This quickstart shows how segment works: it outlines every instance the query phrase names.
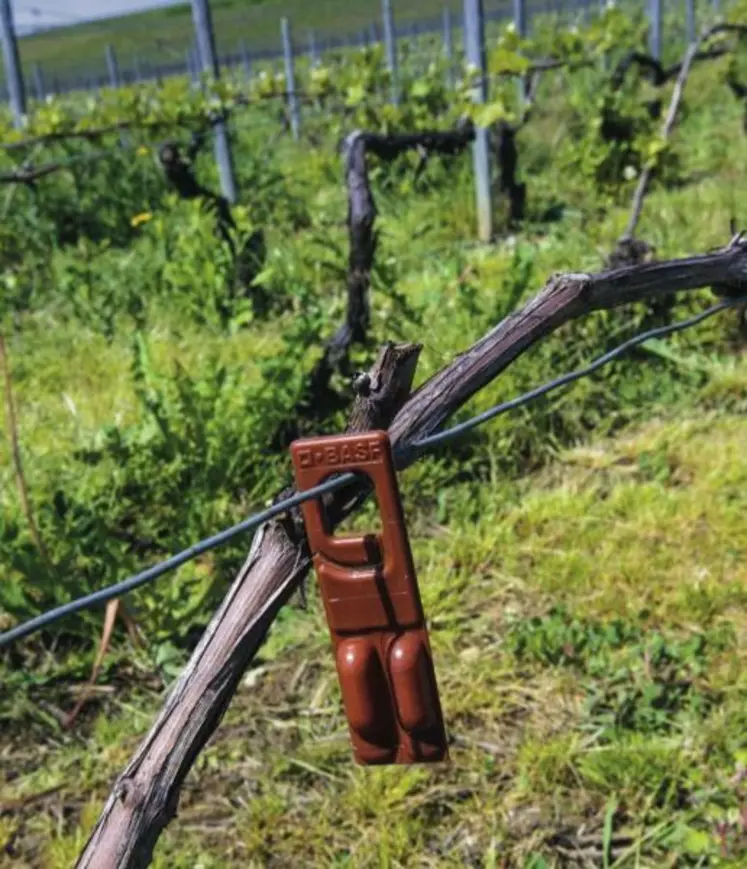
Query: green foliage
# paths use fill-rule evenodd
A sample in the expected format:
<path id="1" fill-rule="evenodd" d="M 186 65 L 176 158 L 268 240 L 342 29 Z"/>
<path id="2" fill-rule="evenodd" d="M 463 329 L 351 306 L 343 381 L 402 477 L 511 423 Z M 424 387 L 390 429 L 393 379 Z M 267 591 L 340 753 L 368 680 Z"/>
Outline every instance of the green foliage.
<path id="1" fill-rule="evenodd" d="M 563 606 L 554 609 L 544 618 L 537 617 L 514 624 L 507 639 L 508 649 L 520 659 L 531 659 L 546 665 L 575 665 L 589 671 L 606 662 L 611 651 L 641 639 L 641 630 L 620 620 L 614 620 L 606 624 L 589 623 L 582 619 L 572 617 Z"/>
<path id="2" fill-rule="evenodd" d="M 169 204 L 169 210 L 157 215 L 143 224 L 141 251 L 152 273 L 143 276 L 143 285 L 158 287 L 161 303 L 178 305 L 185 315 L 197 324 L 214 328 L 244 325 L 252 320 L 251 287 L 242 288 L 237 281 L 233 254 L 227 243 L 217 237 L 214 216 L 206 212 L 200 200 L 178 202 L 174 197 Z M 238 226 L 232 233 L 232 242 L 235 250 L 243 249 L 257 230 L 245 209 L 233 210 Z"/>
<path id="3" fill-rule="evenodd" d="M 144 558 L 160 556 L 231 521 L 243 499 L 255 500 L 272 478 L 272 464 L 261 455 L 261 436 L 246 421 L 251 398 L 237 371 L 229 372 L 220 364 L 207 365 L 204 371 L 189 373 L 179 364 L 168 378 L 155 369 L 141 335 L 134 335 L 132 381 L 141 412 L 137 425 L 110 425 L 103 427 L 89 445 L 75 454 L 73 462 L 47 484 L 53 487 L 42 501 L 37 515 L 41 533 L 48 544 L 53 570 L 31 544 L 17 520 L 5 521 L 0 542 L 3 560 L 11 568 L 0 594 L 0 607 L 16 616 L 43 611 L 53 604 L 101 586 L 142 564 Z M 213 584 L 199 565 L 184 571 L 168 595 L 168 581 L 157 595 L 138 595 L 138 610 L 150 636 L 177 638 L 197 619 L 206 617 L 216 594 L 205 603 Z M 25 579 L 34 576 L 33 586 Z"/>
<path id="4" fill-rule="evenodd" d="M 642 101 L 640 84 L 635 75 L 631 73 L 618 91 L 598 90 L 591 81 L 571 94 L 570 100 L 574 111 L 569 127 L 569 137 L 562 148 L 559 157 L 563 169 L 593 184 L 599 193 L 618 200 L 631 191 L 638 176 L 645 167 L 657 168 L 657 178 L 667 183 L 677 180 L 677 163 L 674 150 L 660 140 L 661 119 L 652 115 L 647 105 Z"/>
<path id="5" fill-rule="evenodd" d="M 496 421 L 408 470 L 402 484 L 455 761 L 443 770 L 351 772 L 321 607 L 311 582 L 309 610 L 285 609 L 218 739 L 192 773 L 194 817 L 213 816 L 216 799 L 232 806 L 214 836 L 207 825 L 173 826 L 157 854 L 160 865 L 418 865 L 424 853 L 443 866 L 558 866 L 580 847 L 594 865 L 740 865 L 744 852 L 740 815 L 746 797 L 736 771 L 745 761 L 743 530 L 745 376 L 734 319 L 726 317 L 633 354 L 592 378 Z M 21 450 L 45 554 L 37 549 L 18 499 L 7 436 L 0 436 L 0 621 L 7 626 L 132 573 L 259 510 L 289 480 L 287 456 L 272 445 L 295 413 L 313 367 L 344 317 L 347 241 L 339 139 L 358 126 L 378 131 L 444 129 L 470 110 L 468 69 L 456 93 L 447 93 L 434 47 L 416 42 L 402 54 L 402 105 L 389 106 L 389 78 L 377 50 L 336 54 L 314 72 L 299 66 L 304 138 L 300 146 L 283 134 L 281 105 L 264 97 L 285 87 L 270 70 L 247 85 L 255 104 L 239 107 L 248 89 L 229 82 L 202 92 L 175 81 L 88 103 L 78 98 L 51 103 L 30 120 L 27 134 L 134 120 L 182 124 L 173 137 L 185 141 L 215 107 L 230 107 L 241 198 L 230 243 L 243 250 L 261 233 L 263 252 L 250 285 L 238 285 L 230 250 L 203 204 L 176 200 L 154 160 L 156 129 L 105 137 L 113 155 L 5 192 L 0 240 L 0 296 L 18 407 Z M 431 375 L 535 293 L 551 273 L 597 271 L 627 217 L 625 166 L 656 158 L 658 182 L 644 211 L 645 232 L 663 258 L 710 249 L 723 242 L 747 165 L 739 107 L 723 88 L 722 70 L 698 66 L 672 150 L 656 155 L 659 124 L 639 108 L 649 95 L 635 74 L 615 98 L 605 91 L 601 69 L 640 42 L 640 20 L 610 12 L 573 33 L 539 26 L 529 42 L 501 29 L 489 59 L 493 76 L 526 69 L 527 58 L 556 57 L 569 65 L 543 79 L 533 115 L 520 136 L 520 171 L 528 183 L 527 220 L 493 246 L 475 246 L 470 154 L 441 159 L 407 155 L 390 165 L 369 159 L 378 214 L 370 342 L 352 353 L 352 367 L 365 369 L 384 339 L 423 342 L 417 382 Z M 72 706 L 71 682 L 87 678 L 101 624 L 101 612 L 84 613 L 13 649 L 1 663 L 0 713 L 11 749 L 0 754 L 3 805 L 61 784 L 62 813 L 52 800 L 0 818 L 0 838 L 39 865 L 70 865 L 114 775 L 185 659 L 247 551 L 241 538 L 128 597 L 128 606 L 149 644 L 136 650 L 118 625 L 97 694 L 78 740 L 59 735 L 59 712 Z M 456 415 L 460 419 L 576 367 L 651 323 L 651 313 L 636 309 L 595 314 L 567 325 L 509 366 Z M 637 135 L 617 150 L 604 150 L 598 120 L 610 108 L 633 120 Z M 517 82 L 507 75 L 492 82 L 491 119 L 518 120 Z M 209 145 L 195 162 L 199 183 L 219 189 Z M 80 142 L 43 150 L 53 160 L 96 148 Z M 679 302 L 671 316 L 685 316 L 706 301 L 704 293 Z M 312 423 L 319 432 L 341 429 L 341 411 Z M 254 312 L 253 291 L 261 288 L 268 301 L 265 316 Z M 333 384 L 344 400 L 351 388 L 340 376 Z M 683 183 L 692 164 L 706 179 Z"/>
<path id="6" fill-rule="evenodd" d="M 586 711 L 591 726 L 598 728 L 602 740 L 629 729 L 641 733 L 667 733 L 681 724 L 682 718 L 704 718 L 719 698 L 699 687 L 699 678 L 703 676 L 711 654 L 722 652 L 734 641 L 723 631 L 707 636 L 697 634 L 683 640 L 668 638 L 654 631 L 644 632 L 639 626 L 617 619 L 602 624 L 572 617 L 563 607 L 553 610 L 548 616 L 518 623 L 512 627 L 507 646 L 520 659 L 531 659 L 546 665 L 573 667 L 585 675 Z"/>
<path id="7" fill-rule="evenodd" d="M 311 582 L 308 610 L 285 608 L 282 627 L 247 674 L 211 744 L 196 762 L 181 819 L 168 826 L 155 851 L 161 866 L 193 865 L 202 853 L 217 866 L 262 865 L 272 851 L 274 861 L 315 866 L 377 864 L 382 853 L 394 854 L 401 865 L 417 865 L 424 853 L 438 865 L 501 865 L 563 866 L 565 850 L 583 847 L 599 865 L 651 865 L 743 865 L 746 740 L 744 594 L 741 554 L 747 542 L 742 520 L 745 497 L 744 422 L 739 415 L 695 413 L 645 425 L 620 437 L 562 452 L 547 470 L 515 482 L 503 481 L 499 494 L 468 479 L 448 487 L 455 510 L 446 529 L 429 509 L 414 509 L 418 487 L 409 474 L 403 475 L 404 494 L 445 714 L 453 740 L 450 763 L 434 768 L 354 769 L 321 602 Z M 168 685 L 179 663 L 179 650 L 166 640 L 109 665 L 103 678 L 116 693 L 98 696 L 98 714 L 80 721 L 75 739 L 59 735 L 48 708 L 61 687 L 52 680 L 48 655 L 33 667 L 35 711 L 16 671 L 9 674 L 3 712 L 12 698 L 20 721 L 34 720 L 34 739 L 19 739 L 0 759 L 3 780 L 2 798 L 47 794 L 7 816 L 19 854 L 66 867 L 85 841 L 111 785 L 163 701 L 146 687 L 157 672 Z M 673 685 L 665 670 L 673 664 L 701 695 L 718 699 L 708 710 L 691 710 L 675 695 L 668 726 L 640 715 L 613 729 L 588 701 L 592 684 L 604 685 L 625 662 L 631 675 L 626 690 L 649 685 L 643 669 L 646 653 L 654 680 Z M 675 476 L 655 486 L 657 502 L 650 502 L 651 482 L 634 476 L 636 455 L 667 450 L 675 465 L 688 468 L 688 486 Z M 563 582 L 567 607 L 547 609 L 561 549 L 574 560 L 575 584 Z M 218 831 L 190 821 L 233 799 Z M 710 599 L 709 619 L 687 599 L 695 590 Z M 630 577 L 630 560 L 649 565 L 645 577 Z M 635 708 L 647 712 L 661 708 L 640 698 Z M 69 822 L 59 825 L 59 806 L 68 805 Z M 724 538 L 738 549 L 738 558 L 723 552 Z M 569 660 L 561 649 L 569 639 L 576 649 Z M 519 656 L 506 646 L 522 636 Z M 671 559 L 670 577 L 661 571 L 661 560 Z M 595 658 L 601 666 L 595 676 L 586 671 Z M 593 535 L 597 524 L 604 531 L 603 546 Z M 87 675 L 81 661 L 73 673 L 81 680 Z M 81 786 L 93 800 L 81 806 Z M 641 613 L 642 598 L 656 611 Z"/>
<path id="8" fill-rule="evenodd" d="M 617 201 L 630 192 L 632 184 L 644 168 L 654 168 L 656 180 L 667 185 L 681 178 L 676 149 L 660 140 L 661 119 L 652 106 L 660 103 L 661 94 L 646 85 L 640 69 L 634 63 L 618 88 L 611 87 L 617 66 L 632 49 L 646 53 L 646 23 L 638 16 L 609 8 L 582 31 L 575 29 L 541 34 L 537 44 L 547 46 L 551 39 L 552 53 L 573 68 L 582 70 L 570 83 L 569 104 L 572 111 L 558 157 L 562 170 L 576 176 L 582 181 L 592 184 L 598 193 Z M 600 88 L 600 75 L 609 78 L 607 85 Z M 586 72 L 586 68 L 601 65 L 603 69 Z"/>
<path id="9" fill-rule="evenodd" d="M 44 539 L 51 539 L 52 562 L 70 578 L 59 584 L 35 551 L 12 499 L 4 500 L 4 551 L 15 567 L 4 606 L 16 619 L 98 583 L 231 519 L 243 502 L 259 503 L 280 480 L 269 444 L 292 415 L 325 342 L 343 318 L 346 257 L 340 167 L 332 146 L 355 126 L 379 131 L 445 128 L 467 111 L 471 81 L 467 70 L 456 94 L 447 92 L 441 61 L 418 69 L 419 42 L 404 46 L 400 106 L 389 104 L 390 82 L 379 47 L 330 56 L 327 66 L 301 71 L 301 87 L 316 103 L 304 106 L 304 128 L 323 145 L 315 155 L 278 139 L 276 104 L 266 98 L 283 91 L 284 79 L 264 70 L 249 83 L 249 108 L 243 87 L 228 79 L 197 91 L 178 79 L 92 98 L 65 98 L 37 107 L 25 132 L 5 130 L 6 138 L 87 129 L 128 121 L 198 129 L 215 109 L 236 109 L 235 134 L 243 202 L 232 210 L 237 226 L 230 240 L 234 250 L 249 249 L 261 233 L 266 250 L 251 285 L 239 285 L 230 246 L 216 233 L 214 218 L 199 201 L 181 202 L 166 190 L 154 157 L 152 131 L 113 133 L 103 141 L 113 153 L 46 178 L 34 191 L 9 187 L 0 244 L 4 313 L 10 314 L 20 341 L 29 324 L 49 318 L 56 328 L 103 336 L 119 359 L 132 360 L 118 371 L 126 386 L 126 421 L 99 412 L 38 473 L 34 485 Z M 380 237 L 372 283 L 372 343 L 355 351 L 353 364 L 365 368 L 377 340 L 413 338 L 447 336 L 440 352 L 450 354 L 506 316 L 556 264 L 529 237 L 485 260 L 453 241 L 463 203 L 472 197 L 468 156 L 430 161 L 419 179 L 412 178 L 418 155 L 410 154 L 390 165 L 371 160 L 370 173 L 380 212 Z M 456 474 L 512 473 L 544 461 L 559 444 L 619 427 L 649 401 L 674 402 L 708 378 L 710 367 L 680 365 L 671 354 L 640 365 L 622 362 L 604 379 L 582 386 L 583 407 L 556 396 L 469 438 L 424 476 L 424 498 Z M 539 27 L 531 40 L 519 40 L 510 29 L 502 30 L 489 59 L 493 76 L 525 70 L 530 57 L 551 57 L 569 65 L 560 75 L 574 84 L 567 101 L 551 109 L 559 123 L 579 124 L 580 97 L 599 76 L 586 68 L 609 54 L 612 61 L 640 39 L 640 23 L 612 10 L 575 32 Z M 564 328 L 561 340 L 541 345 L 476 400 L 477 405 L 513 395 L 611 345 L 643 325 L 645 314 L 636 313 L 622 328 L 613 314 L 602 314 Z M 516 118 L 516 83 L 507 77 L 493 92 L 502 117 Z M 449 244 L 438 274 L 419 274 L 433 239 Z M 194 167 L 202 184 L 217 189 L 215 170 L 206 150 Z M 213 350 L 190 365 L 182 360 L 184 342 L 207 343 Z M 49 147 L 50 159 L 95 149 L 78 141 Z M 272 325 L 258 321 L 253 302 L 260 290 L 268 300 Z M 185 634 L 195 613 L 204 614 L 202 589 L 177 630 Z M 551 249 L 564 246 L 566 229 L 541 228 Z M 169 348 L 166 360 L 152 362 L 146 350 L 163 340 Z M 541 145 L 528 143 L 528 161 L 541 167 Z M 638 81 L 632 76 L 624 96 L 635 107 Z M 240 359 L 229 348 L 246 332 Z M 30 374 L 22 372 L 18 387 L 24 392 Z M 25 582 L 32 574 L 46 577 L 39 585 Z M 577 159 L 584 146 L 573 138 Z M 547 173 L 536 173 L 539 191 Z M 454 217 L 442 206 L 454 201 Z M 349 385 L 334 382 L 344 396 Z"/>

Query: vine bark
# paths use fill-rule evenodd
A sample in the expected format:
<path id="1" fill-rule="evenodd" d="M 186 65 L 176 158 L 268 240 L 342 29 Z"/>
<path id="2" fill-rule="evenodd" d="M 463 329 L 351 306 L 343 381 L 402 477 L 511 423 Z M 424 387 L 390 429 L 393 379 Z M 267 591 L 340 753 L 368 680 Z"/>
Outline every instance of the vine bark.
<path id="1" fill-rule="evenodd" d="M 243 673 L 257 651 L 273 619 L 306 574 L 309 566 L 309 553 L 298 515 L 268 524 L 255 536 L 249 556 L 152 728 L 112 790 L 102 814 L 77 864 L 80 869 L 141 869 L 149 864 L 157 838 L 177 810 L 180 788 L 192 764 L 219 723 Z M 452 414 L 524 352 L 565 323 L 591 312 L 705 287 L 723 287 L 722 293 L 743 292 L 747 284 L 747 243 L 739 234 L 721 251 L 671 261 L 626 267 L 593 275 L 584 273 L 553 276 L 538 295 L 505 319 L 426 382 L 405 401 L 420 349 L 416 345 L 386 346 L 358 398 L 350 425 L 379 428 L 386 426 L 403 468 L 418 457 L 412 442 L 439 429 Z M 366 496 L 366 490 L 354 485 L 328 497 L 335 519 L 345 518 Z"/>

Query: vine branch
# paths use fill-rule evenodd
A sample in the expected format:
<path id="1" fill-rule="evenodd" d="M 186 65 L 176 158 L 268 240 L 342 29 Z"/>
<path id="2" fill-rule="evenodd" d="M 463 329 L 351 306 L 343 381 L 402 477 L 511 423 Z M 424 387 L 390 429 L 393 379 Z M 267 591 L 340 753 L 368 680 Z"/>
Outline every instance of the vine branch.
<path id="1" fill-rule="evenodd" d="M 298 515 L 266 524 L 256 535 L 248 558 L 152 728 L 115 785 L 98 822 L 78 862 L 78 869 L 142 869 L 148 865 L 159 834 L 176 812 L 180 789 L 189 769 L 219 723 L 243 673 L 257 651 L 272 621 L 309 569 L 309 553 Z M 747 244 L 740 234 L 725 248 L 714 253 L 594 274 L 568 274 L 551 277 L 541 292 L 420 386 L 403 404 L 414 372 L 419 346 L 385 347 L 357 404 L 362 408 L 357 421 L 364 426 L 387 427 L 402 468 L 414 461 L 413 441 L 435 432 L 458 409 L 530 347 L 566 323 L 590 312 L 709 286 L 747 287 Z M 367 492 L 356 483 L 327 498 L 332 520 L 339 521 L 356 508 Z M 389 376 L 381 366 L 390 355 Z"/>
<path id="2" fill-rule="evenodd" d="M 720 23 L 703 32 L 688 48 L 680 64 L 669 107 L 663 126 L 661 136 L 663 142 L 668 142 L 673 131 L 683 96 L 685 87 L 693 62 L 700 53 L 700 47 L 707 41 L 720 34 L 735 33 L 741 35 L 747 33 L 747 26 L 734 24 Z M 645 197 L 655 170 L 655 165 L 648 163 L 640 174 L 638 184 L 634 194 L 629 221 L 620 242 L 626 241 L 634 237 L 641 215 Z"/>

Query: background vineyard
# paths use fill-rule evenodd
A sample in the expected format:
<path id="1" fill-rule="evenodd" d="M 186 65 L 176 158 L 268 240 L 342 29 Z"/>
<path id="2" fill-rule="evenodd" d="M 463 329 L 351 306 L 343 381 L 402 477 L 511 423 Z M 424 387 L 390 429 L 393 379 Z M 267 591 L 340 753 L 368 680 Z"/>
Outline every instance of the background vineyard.
<path id="1" fill-rule="evenodd" d="M 106 59 L 107 46 L 114 50 L 125 83 L 151 79 L 185 69 L 185 57 L 194 47 L 194 31 L 190 8 L 185 4 L 133 14 L 123 18 L 71 24 L 63 29 L 32 34 L 23 38 L 23 66 L 32 92 L 37 95 L 37 69 L 44 91 L 54 92 L 108 85 L 110 80 Z M 370 46 L 383 40 L 380 0 L 364 0 L 355 4 L 334 0 L 309 3 L 268 0 L 240 4 L 232 0 L 220 0 L 211 4 L 216 41 L 222 64 L 228 68 L 249 62 L 261 68 L 268 60 L 281 58 L 279 18 L 286 15 L 293 24 L 294 46 L 299 55 L 309 54 L 312 41 L 319 51 Z M 396 29 L 402 40 L 420 36 L 437 36 L 442 32 L 444 8 L 451 12 L 457 31 L 461 22 L 462 4 L 457 0 L 437 5 L 428 0 L 401 0 L 394 4 Z M 557 19 L 569 24 L 580 15 L 587 19 L 597 10 L 588 0 L 551 4 L 534 2 L 526 4 L 529 19 L 551 13 Z M 488 0 L 485 6 L 488 20 L 495 25 L 511 20 L 512 8 L 510 0 Z M 682 32 L 682 10 L 665 4 L 673 28 Z M 634 0 L 626 0 L 626 10 L 641 12 Z"/>
<path id="2" fill-rule="evenodd" d="M 94 90 L 112 85 L 108 51 L 117 59 L 118 75 L 125 84 L 159 80 L 167 76 L 192 71 L 197 60 L 190 6 L 183 4 L 129 15 L 125 18 L 69 23 L 67 27 L 30 34 L 22 39 L 22 61 L 29 92 L 36 99 L 77 90 Z M 238 71 L 249 66 L 258 71 L 280 61 L 282 52 L 279 18 L 284 15 L 291 21 L 294 53 L 309 60 L 314 52 L 371 47 L 384 41 L 380 0 L 364 0 L 353 4 L 335 0 L 319 0 L 313 4 L 272 0 L 238 4 L 233 0 L 220 0 L 211 4 L 218 55 L 224 68 Z M 462 2 L 453 0 L 435 5 L 431 0 L 394 0 L 395 33 L 402 42 L 420 47 L 424 42 L 427 47 L 417 55 L 420 72 L 434 55 L 433 45 L 444 31 L 444 12 L 449 11 L 457 46 L 462 42 Z M 579 21 L 589 23 L 601 6 L 588 0 L 521 0 L 522 14 L 531 28 L 534 21 L 552 17 L 556 27 L 571 27 Z M 676 51 L 688 31 L 686 9 L 691 0 L 657 0 L 649 5 L 636 0 L 622 0 L 619 8 L 629 15 L 648 14 L 656 4 L 661 8 L 667 36 L 666 51 Z M 513 18 L 518 3 L 507 0 L 486 0 L 485 10 L 489 31 L 493 37 Z M 696 24 L 701 25 L 718 10 L 718 0 L 694 3 Z M 0 69 L 0 94 L 5 88 L 4 75 Z"/>
<path id="3" fill-rule="evenodd" d="M 393 107 L 381 47 L 330 53 L 315 71 L 300 62 L 298 89 L 304 96 L 302 141 L 289 136 L 282 75 L 236 76 L 195 89 L 185 77 L 93 95 L 74 94 L 34 106 L 23 131 L 4 118 L 3 143 L 126 122 L 130 127 L 93 140 L 67 139 L 3 153 L 0 173 L 56 162 L 66 166 L 36 183 L 0 186 L 0 317 L 14 386 L 25 472 L 42 546 L 35 541 L 18 496 L 7 427 L 0 438 L 0 619 L 4 627 L 115 580 L 249 514 L 288 482 L 288 462 L 276 436 L 298 413 L 311 370 L 344 313 L 348 235 L 339 141 L 355 128 L 379 132 L 452 129 L 466 113 L 482 123 L 516 122 L 522 112 L 514 77 L 526 58 L 561 58 L 563 67 L 542 76 L 532 117 L 518 135 L 519 176 L 527 185 L 527 211 L 520 222 L 501 212 L 496 245 L 477 245 L 470 152 L 422 160 L 417 152 L 370 166 L 379 213 L 369 339 L 353 349 L 353 366 L 364 370 L 385 339 L 423 342 L 418 378 L 423 379 L 506 315 L 556 271 L 599 271 L 622 232 L 637 174 L 652 159 L 658 170 L 641 229 L 661 258 L 719 247 L 744 219 L 745 158 L 744 108 L 725 81 L 747 78 L 742 51 L 698 65 L 688 86 L 681 129 L 666 148 L 644 102 L 663 95 L 635 68 L 613 95 L 610 74 L 630 49 L 646 49 L 645 17 L 612 10 L 570 31 L 538 16 L 529 41 L 500 30 L 490 39 L 491 102 L 475 109 L 464 74 L 451 89 L 437 38 L 402 44 L 402 101 Z M 177 830 L 167 833 L 156 866 L 562 866 L 741 866 L 747 858 L 744 767 L 747 763 L 744 484 L 745 339 L 733 316 L 645 349 L 596 378 L 490 425 L 405 473 L 402 485 L 454 748 L 450 770 L 352 770 L 323 619 L 313 585 L 307 606 L 285 610 L 217 739 L 190 780 Z M 91 668 L 102 614 L 84 613 L 2 655 L 0 841 L 8 866 L 70 866 L 109 787 L 214 610 L 247 547 L 238 540 L 132 596 L 127 604 L 147 644 L 139 647 L 119 628 L 96 694 L 71 733 L 59 726 Z M 568 325 L 501 376 L 464 410 L 472 413 L 582 362 L 650 324 L 702 308 L 704 291 L 663 312 L 645 306 Z M 229 110 L 240 199 L 230 234 L 236 250 L 261 237 L 250 281 L 237 286 L 234 260 L 203 197 L 186 201 L 169 185 L 157 156 L 165 137 L 185 147 L 203 137 L 194 172 L 206 189 L 219 189 L 210 140 L 210 117 Z M 604 99 L 635 123 L 629 141 L 605 141 L 599 134 Z M 313 426 L 333 432 L 344 424 L 344 405 Z M 338 375 L 332 385 L 346 401 L 351 384 Z M 685 48 L 674 36 L 666 45 L 673 61 Z"/>

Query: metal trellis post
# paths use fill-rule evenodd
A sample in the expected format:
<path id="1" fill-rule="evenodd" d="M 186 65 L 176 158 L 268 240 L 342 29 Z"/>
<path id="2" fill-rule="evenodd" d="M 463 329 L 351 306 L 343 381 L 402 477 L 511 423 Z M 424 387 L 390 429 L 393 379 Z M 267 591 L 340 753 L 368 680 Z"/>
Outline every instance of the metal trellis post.
<path id="1" fill-rule="evenodd" d="M 484 103 L 487 99 L 487 77 L 486 72 L 484 8 L 482 0 L 464 0 L 464 30 L 466 54 L 471 73 L 477 80 L 473 89 L 472 98 L 475 103 Z M 473 146 L 473 160 L 475 179 L 479 239 L 483 242 L 489 242 L 493 236 L 493 210 L 489 140 L 488 129 L 477 126 L 475 132 L 475 140 Z"/>
<path id="2" fill-rule="evenodd" d="M 284 17 L 281 21 L 281 31 L 285 72 L 288 107 L 290 116 L 291 130 L 294 139 L 298 140 L 300 136 L 300 114 L 298 98 L 296 92 L 294 58 L 290 26 L 289 20 Z"/>
<path id="3" fill-rule="evenodd" d="M 201 66 L 203 71 L 218 80 L 220 71 L 215 48 L 215 42 L 208 0 L 192 0 L 192 12 Z M 228 128 L 225 119 L 219 119 L 214 125 L 215 155 L 219 173 L 222 194 L 231 204 L 237 201 L 237 190 Z"/>
<path id="4" fill-rule="evenodd" d="M 43 71 L 41 66 L 39 63 L 35 63 L 32 70 L 36 100 L 43 101 L 46 96 L 46 88 Z"/>
<path id="5" fill-rule="evenodd" d="M 686 6 L 686 34 L 688 43 L 691 44 L 695 41 L 696 37 L 695 0 L 685 0 Z"/>
<path id="6" fill-rule="evenodd" d="M 662 0 L 649 0 L 649 44 L 651 56 L 658 60 L 661 60 L 662 39 Z"/>
<path id="7" fill-rule="evenodd" d="M 308 35 L 309 47 L 309 54 L 311 66 L 315 67 L 319 66 L 319 57 L 317 44 L 315 30 L 310 30 Z"/>
<path id="8" fill-rule="evenodd" d="M 443 11 L 443 27 L 444 55 L 446 63 L 446 84 L 449 89 L 453 89 L 455 85 L 454 76 L 454 53 L 453 32 L 451 10 L 446 6 Z"/>
<path id="9" fill-rule="evenodd" d="M 397 39 L 392 6 L 392 0 L 382 0 L 382 10 L 384 37 L 388 67 L 391 77 L 391 97 L 393 105 L 398 105 L 400 97 L 398 75 Z"/>
<path id="10" fill-rule="evenodd" d="M 0 0 L 0 41 L 3 55 L 7 90 L 15 128 L 19 128 L 23 126 L 26 113 L 26 96 L 17 43 L 10 0 Z"/>
<path id="11" fill-rule="evenodd" d="M 121 82 L 119 66 L 115 50 L 112 44 L 107 44 L 105 50 L 106 63 L 108 72 L 110 86 L 115 89 L 120 87 Z"/>

